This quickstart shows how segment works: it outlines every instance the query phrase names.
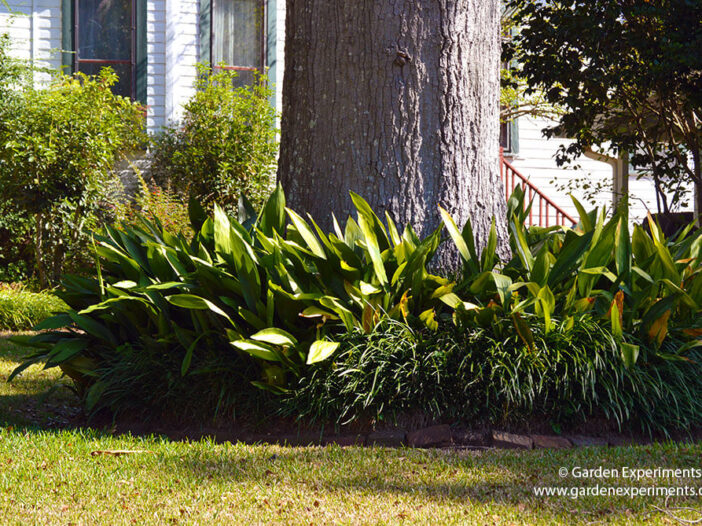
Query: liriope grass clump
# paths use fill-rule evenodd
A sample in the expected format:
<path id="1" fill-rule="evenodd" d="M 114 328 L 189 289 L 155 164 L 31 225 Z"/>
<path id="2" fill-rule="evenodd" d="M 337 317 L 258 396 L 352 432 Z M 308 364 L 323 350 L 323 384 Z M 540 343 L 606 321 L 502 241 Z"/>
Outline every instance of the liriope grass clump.
<path id="1" fill-rule="evenodd" d="M 557 324 L 554 330 L 546 332 L 536 324 L 532 325 L 534 344 L 530 348 L 516 335 L 504 338 L 485 328 L 462 329 L 447 323 L 433 331 L 394 321 L 380 322 L 369 335 L 361 331 L 350 333 L 342 339 L 341 348 L 332 360 L 313 366 L 282 399 L 282 412 L 287 415 L 300 415 L 317 421 L 345 424 L 359 420 L 390 423 L 419 412 L 432 420 L 519 424 L 546 420 L 559 430 L 582 423 L 591 417 L 605 417 L 620 426 L 650 432 L 690 428 L 702 423 L 702 403 L 698 395 L 702 390 L 702 360 L 687 362 L 661 361 L 654 355 L 642 357 L 640 367 L 626 368 L 614 337 L 588 316 L 583 316 L 575 325 Z"/>
<path id="2" fill-rule="evenodd" d="M 65 303 L 48 291 L 32 292 L 21 286 L 0 285 L 0 331 L 25 331 L 57 312 L 65 311 L 68 307 Z"/>

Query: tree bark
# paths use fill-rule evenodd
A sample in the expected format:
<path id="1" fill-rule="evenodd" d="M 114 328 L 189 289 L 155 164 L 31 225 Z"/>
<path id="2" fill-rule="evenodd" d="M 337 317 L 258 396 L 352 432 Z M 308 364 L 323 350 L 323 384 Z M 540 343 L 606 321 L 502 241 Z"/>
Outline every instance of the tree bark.
<path id="1" fill-rule="evenodd" d="M 508 252 L 504 193 L 499 174 L 499 127 L 500 9 L 498 0 L 365 0 L 343 1 L 319 0 L 287 0 L 285 66 L 281 146 L 278 175 L 292 209 L 310 213 L 323 227 L 330 228 L 332 211 L 341 222 L 354 211 L 348 193 L 352 190 L 366 199 L 377 213 L 389 212 L 399 226 L 410 222 L 420 235 L 427 235 L 440 224 L 437 204 L 447 209 L 460 226 L 470 217 L 479 246 L 485 246 L 492 218 L 496 217 L 500 247 Z M 445 250 L 439 257 L 441 267 L 454 267 L 456 258 Z"/>

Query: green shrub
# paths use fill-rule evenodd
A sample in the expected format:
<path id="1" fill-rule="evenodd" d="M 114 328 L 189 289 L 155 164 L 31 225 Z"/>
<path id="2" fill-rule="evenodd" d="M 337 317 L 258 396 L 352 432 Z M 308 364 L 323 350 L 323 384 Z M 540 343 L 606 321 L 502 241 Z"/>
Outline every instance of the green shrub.
<path id="1" fill-rule="evenodd" d="M 313 227 L 288 209 L 291 224 L 286 225 L 284 195 L 279 187 L 272 195 L 259 217 L 250 216 L 244 203 L 240 222 L 229 217 L 217 206 L 211 219 L 195 206 L 191 209 L 196 235 L 192 240 L 167 232 L 159 221 L 142 220 L 142 227 L 105 228 L 105 235 L 96 237 L 100 273 L 93 278 L 67 278 L 59 294 L 73 310 L 37 326 L 41 329 L 59 329 L 33 337 L 29 343 L 39 349 L 25 364 L 43 360 L 85 380 L 85 399 L 91 409 L 107 406 L 118 410 L 117 397 L 107 397 L 107 386 L 128 385 L 110 378 L 129 347 L 146 362 L 160 363 L 159 374 L 187 385 L 191 376 L 198 376 L 214 385 L 227 377 L 232 393 L 241 390 L 243 370 L 256 386 L 278 392 L 308 364 L 328 358 L 337 347 L 328 337 L 357 327 L 368 331 L 384 313 L 397 318 L 422 314 L 424 306 L 439 305 L 447 280 L 427 273 L 426 262 L 438 245 L 438 233 L 421 243 L 408 228 L 401 239 L 394 228 L 389 236 L 366 203 L 355 195 L 361 224 L 349 219 L 345 234 L 324 236 L 316 242 Z M 396 253 L 382 260 L 377 255 L 392 242 Z M 80 360 L 83 377 L 73 371 Z"/>
<path id="2" fill-rule="evenodd" d="M 33 250 L 31 245 L 32 231 L 33 226 L 32 217 L 18 209 L 10 199 L 4 194 L 0 199 L 0 282 L 11 282 L 18 281 L 28 278 L 32 271 Z M 11 40 L 8 34 L 4 33 L 0 35 L 0 131 L 3 127 L 3 123 L 10 119 L 21 105 L 23 89 L 31 85 L 32 66 L 30 62 L 13 57 L 10 51 Z"/>
<path id="3" fill-rule="evenodd" d="M 9 199 L 0 199 L 0 282 L 20 282 L 28 279 L 32 273 L 32 262 L 34 257 L 32 241 L 34 224 L 33 217 L 17 209 Z"/>
<path id="4" fill-rule="evenodd" d="M 244 193 L 258 210 L 272 189 L 277 156 L 277 132 L 275 128 L 275 112 L 269 102 L 272 91 L 266 87 L 266 79 L 262 76 L 255 85 L 235 88 L 233 80 L 237 73 L 225 69 L 213 75 L 202 68 L 196 92 L 184 106 L 182 121 L 177 125 L 168 128 L 154 139 L 151 173 L 159 186 L 183 189 L 186 201 L 190 195 L 210 209 L 215 202 L 229 212 L 235 212 L 239 197 Z"/>
<path id="5" fill-rule="evenodd" d="M 482 257 L 476 256 L 469 224 L 461 234 L 447 215 L 445 221 L 466 262 L 458 283 L 428 272 L 427 267 L 440 242 L 440 229 L 421 241 L 409 226 L 400 232 L 389 217 L 385 225 L 359 196 L 352 194 L 358 216 L 328 234 L 287 208 L 279 186 L 257 216 L 246 202 L 240 202 L 238 220 L 216 207 L 211 218 L 192 201 L 190 209 L 194 237 L 168 232 L 159 221 L 142 220 L 141 227 L 106 228 L 103 236 L 96 236 L 97 274 L 90 278 L 67 278 L 60 295 L 72 309 L 37 326 L 48 330 L 24 342 L 37 349 L 14 374 L 38 360 L 60 367 L 75 380 L 91 410 L 107 407 L 116 411 L 136 402 L 130 393 L 143 392 L 154 408 L 195 403 L 184 397 L 191 382 L 202 382 L 203 400 L 219 402 L 199 411 L 236 410 L 260 397 L 253 386 L 305 402 L 297 411 L 326 419 L 337 411 L 347 420 L 366 414 L 385 417 L 417 406 L 430 415 L 461 418 L 480 413 L 492 419 L 537 412 L 559 422 L 601 412 L 621 423 L 640 419 L 650 428 L 699 422 L 700 405 L 681 389 L 666 387 L 665 378 L 683 379 L 699 374 L 700 315 L 700 233 L 668 242 L 637 231 L 631 244 L 636 270 L 628 271 L 621 217 L 584 224 L 576 230 L 524 230 L 522 211 L 511 201 L 510 228 L 516 257 L 504 265 L 494 257 L 494 231 Z M 315 364 L 338 360 L 350 347 L 349 363 L 363 359 L 360 373 L 347 372 L 351 388 Z M 392 322 L 413 328 L 415 336 L 395 333 L 373 335 L 374 326 Z M 663 415 L 645 400 L 677 404 L 676 410 Z M 641 256 L 650 244 L 656 251 Z M 437 370 L 446 379 L 436 382 Z"/>
<path id="6" fill-rule="evenodd" d="M 37 293 L 27 290 L 21 285 L 9 285 L 0 283 L 0 331 L 21 331 L 28 330 L 40 322 L 58 312 L 64 311 L 68 308 L 65 303 L 49 292 L 45 291 Z"/>
<path id="7" fill-rule="evenodd" d="M 518 188 L 508 202 L 508 219 L 513 259 L 501 263 L 494 255 L 494 235 L 480 258 L 476 253 L 469 222 L 461 233 L 450 217 L 442 211 L 444 222 L 463 259 L 462 275 L 455 287 L 454 309 L 457 322 L 469 326 L 498 326 L 504 334 L 515 330 L 527 345 L 532 345 L 533 336 L 523 316 L 536 316 L 549 332 L 555 313 L 570 325 L 581 313 L 590 313 L 615 336 L 626 364 L 632 367 L 641 351 L 641 345 L 649 346 L 664 356 L 664 343 L 669 340 L 679 342 L 674 355 L 680 358 L 697 345 L 702 334 L 702 230 L 693 231 L 692 223 L 673 239 L 666 239 L 658 225 L 650 219 L 650 234 L 637 225 L 630 235 L 626 207 L 622 207 L 607 221 L 604 209 L 588 212 L 575 200 L 581 219 L 575 229 L 556 227 L 527 229 L 524 224 L 531 205 L 525 205 L 523 192 Z"/>
<path id="8" fill-rule="evenodd" d="M 0 33 L 0 117 L 11 114 L 14 106 L 19 103 L 22 91 L 31 85 L 32 74 L 35 69 L 30 61 L 17 58 L 11 53 L 11 36 L 7 33 Z"/>
<path id="9" fill-rule="evenodd" d="M 104 69 L 99 76 L 91 78 L 81 74 L 72 77 L 60 76 L 46 89 L 25 88 L 17 98 L 12 110 L 0 120 L 0 181 L 3 189 L 2 199 L 9 201 L 22 217 L 31 217 L 33 221 L 32 249 L 37 275 L 43 287 L 57 281 L 67 267 L 70 271 L 86 264 L 86 247 L 89 240 L 88 232 L 100 223 L 99 213 L 115 178 L 112 169 L 118 156 L 141 146 L 145 137 L 143 109 L 137 104 L 113 94 L 110 88 L 118 79 L 110 69 Z"/>

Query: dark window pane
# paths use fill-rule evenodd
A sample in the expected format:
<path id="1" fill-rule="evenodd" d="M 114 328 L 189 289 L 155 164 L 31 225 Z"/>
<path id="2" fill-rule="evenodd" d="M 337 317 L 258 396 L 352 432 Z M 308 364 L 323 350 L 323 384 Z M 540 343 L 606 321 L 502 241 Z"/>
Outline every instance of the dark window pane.
<path id="1" fill-rule="evenodd" d="M 263 9 L 261 0 L 213 0 L 214 4 L 213 15 L 213 64 L 225 63 L 234 66 L 262 68 Z"/>
<path id="2" fill-rule="evenodd" d="M 500 146 L 504 148 L 505 151 L 511 151 L 511 128 L 510 123 L 502 122 L 500 126 Z"/>
<path id="3" fill-rule="evenodd" d="M 132 0 L 78 0 L 78 51 L 80 59 L 126 60 L 131 58 L 131 50 Z"/>
<path id="4" fill-rule="evenodd" d="M 79 63 L 78 70 L 88 75 L 97 75 L 103 67 L 111 67 L 119 77 L 118 81 L 112 88 L 113 93 L 126 97 L 131 97 L 132 93 L 131 64 L 115 64 L 93 63 Z"/>
<path id="5" fill-rule="evenodd" d="M 257 71 L 245 70 L 233 70 L 236 75 L 232 82 L 234 88 L 249 86 L 253 86 L 256 81 Z M 221 67 L 215 66 L 215 71 L 220 71 Z M 223 68 L 227 70 L 232 70 L 232 68 Z"/>

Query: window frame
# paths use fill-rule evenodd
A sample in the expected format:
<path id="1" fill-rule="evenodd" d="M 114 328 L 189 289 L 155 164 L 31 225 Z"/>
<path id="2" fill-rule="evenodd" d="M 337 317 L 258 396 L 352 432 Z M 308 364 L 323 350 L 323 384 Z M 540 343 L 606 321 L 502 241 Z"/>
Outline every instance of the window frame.
<path id="1" fill-rule="evenodd" d="M 146 35 L 147 31 L 146 22 L 146 0 L 131 0 L 131 45 L 130 58 L 126 60 L 81 59 L 79 55 L 79 36 L 80 32 L 79 15 L 79 0 L 62 0 L 62 66 L 66 73 L 73 74 L 78 71 L 80 63 L 89 64 L 103 64 L 107 66 L 114 64 L 129 64 L 131 72 L 130 99 L 146 105 L 147 69 L 148 58 L 147 54 Z"/>
<path id="2" fill-rule="evenodd" d="M 500 147 L 504 148 L 504 153 L 514 155 L 519 154 L 519 132 L 518 119 L 514 119 L 507 121 L 500 121 Z M 506 143 L 502 144 L 503 131 L 503 127 L 505 127 L 505 133 Z"/>
<path id="3" fill-rule="evenodd" d="M 207 42 L 207 49 L 201 49 L 201 56 L 213 71 L 220 70 L 257 72 L 262 75 L 265 71 L 267 66 L 268 51 L 267 47 L 268 33 L 268 0 L 257 0 L 262 13 L 261 24 L 261 30 L 259 35 L 261 47 L 261 51 L 259 57 L 261 66 L 257 67 L 243 66 L 215 63 L 214 54 L 215 34 L 213 14 L 218 1 L 228 1 L 226 0 L 203 0 L 201 4 L 201 12 L 200 16 L 201 28 L 201 44 Z M 204 37 L 202 29 L 203 26 L 207 27 L 207 38 L 202 38 Z"/>

